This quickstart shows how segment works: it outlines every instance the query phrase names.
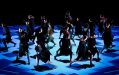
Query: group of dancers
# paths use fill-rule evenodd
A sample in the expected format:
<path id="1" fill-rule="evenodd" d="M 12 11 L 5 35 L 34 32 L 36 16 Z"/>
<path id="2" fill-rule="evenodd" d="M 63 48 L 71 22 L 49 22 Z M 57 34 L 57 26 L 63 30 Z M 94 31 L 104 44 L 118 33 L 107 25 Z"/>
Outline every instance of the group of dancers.
<path id="1" fill-rule="evenodd" d="M 101 49 L 103 50 L 98 50 L 97 46 L 96 48 L 96 43 L 95 24 L 95 20 L 92 18 L 91 17 L 86 20 L 84 24 L 81 23 L 81 19 L 78 17 L 77 16 L 76 20 L 71 17 L 70 11 L 67 11 L 65 15 L 65 24 L 61 26 L 60 31 L 59 39 L 60 39 L 59 43 L 59 47 L 61 47 L 56 51 L 56 55 L 54 57 L 55 60 L 57 60 L 57 57 L 60 56 L 70 56 L 70 62 L 69 66 L 72 66 L 72 63 L 85 59 L 89 60 L 91 66 L 94 65 L 92 62 L 95 55 L 96 54 L 97 54 L 97 58 L 98 62 L 100 59 L 99 55 L 101 51 L 102 54 L 104 49 L 109 50 L 112 48 L 113 36 L 111 30 L 111 22 L 106 16 L 102 15 L 100 15 L 98 23 L 99 37 L 101 36 L 101 37 L 104 42 L 104 48 Z M 57 45 L 54 40 L 53 34 L 54 32 L 54 30 L 50 22 L 46 17 L 47 16 L 41 16 L 41 23 L 35 30 L 34 25 L 35 25 L 34 23 L 35 17 L 32 15 L 28 15 L 27 19 L 25 20 L 26 26 L 26 31 L 25 29 L 24 31 L 20 25 L 18 30 L 19 36 L 19 41 L 20 39 L 19 46 L 19 51 L 17 57 L 16 55 L 16 60 L 19 60 L 21 57 L 26 56 L 27 56 L 28 62 L 28 64 L 30 64 L 29 47 L 29 41 L 31 41 L 35 44 L 35 43 L 38 45 L 35 45 L 36 56 L 36 66 L 40 65 L 39 64 L 39 60 L 41 60 L 45 63 L 51 63 L 50 60 L 50 56 L 51 54 L 48 47 L 49 46 L 48 43 L 51 42 L 55 45 L 53 46 Z M 5 23 L 3 23 L 1 24 L 5 32 L 4 33 L 6 36 L 3 40 L 4 45 L 7 51 L 7 48 L 8 50 L 7 43 L 13 43 L 15 47 L 16 45 L 16 43 L 12 41 L 10 31 L 8 27 Z M 75 46 L 76 44 L 74 39 L 76 35 L 79 38 L 79 42 L 76 53 L 77 56 L 73 61 L 72 56 L 73 56 L 72 47 L 73 43 L 72 45 L 73 42 Z"/>

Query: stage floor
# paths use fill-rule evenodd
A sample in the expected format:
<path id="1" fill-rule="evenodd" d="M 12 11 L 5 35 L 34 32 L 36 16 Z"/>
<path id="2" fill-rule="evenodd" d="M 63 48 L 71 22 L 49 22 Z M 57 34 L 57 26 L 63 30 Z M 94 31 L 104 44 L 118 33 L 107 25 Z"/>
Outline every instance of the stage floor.
<path id="1" fill-rule="evenodd" d="M 3 44 L 1 41 L 4 37 L 3 35 L 2 37 L 2 30 L 3 30 L 0 26 L 0 60 L 0 74 L 5 75 L 39 75 L 82 75 L 80 74 L 89 75 L 87 74 L 94 75 L 110 75 L 119 74 L 119 27 L 117 26 L 112 26 L 112 31 L 114 36 L 114 40 L 113 44 L 114 46 L 110 52 L 105 52 L 105 50 L 104 49 L 104 53 L 100 53 L 100 58 L 101 58 L 100 62 L 96 62 L 94 59 L 93 62 L 94 66 L 93 67 L 89 67 L 85 65 L 89 64 L 89 60 L 85 61 L 79 61 L 72 64 L 72 67 L 69 67 L 69 56 L 61 56 L 56 58 L 59 60 L 54 60 L 54 56 L 59 47 L 59 29 L 58 25 L 55 26 L 54 35 L 54 40 L 57 44 L 54 48 L 52 43 L 49 43 L 51 50 L 50 48 L 51 56 L 51 60 L 52 64 L 46 64 L 41 61 L 39 63 L 40 66 L 39 71 L 36 71 L 34 68 L 34 67 L 36 64 L 35 60 L 32 56 L 36 55 L 35 54 L 35 52 L 34 48 L 36 44 L 32 44 L 32 42 L 29 42 L 30 46 L 29 45 L 30 57 L 30 65 L 26 64 L 27 62 L 27 57 L 25 57 L 25 56 L 21 58 L 21 62 L 19 63 L 15 63 L 13 62 L 16 58 L 17 51 L 19 50 L 19 46 L 18 29 L 18 25 L 14 26 L 9 26 L 12 36 L 13 41 L 18 44 L 16 44 L 15 48 L 14 45 L 10 43 L 8 45 L 8 51 L 3 50 L 4 45 Z M 103 47 L 103 40 L 101 38 L 97 37 L 97 27 L 96 30 L 96 37 L 97 45 L 96 45 L 99 50 L 101 50 Z M 73 59 L 77 58 L 76 57 L 76 53 L 77 47 L 79 43 L 78 37 L 76 35 L 75 39 L 76 45 L 77 46 L 73 45 L 73 49 L 72 48 L 73 54 Z M 25 26 L 23 26 L 21 27 L 25 29 Z M 71 43 L 73 44 L 73 42 Z"/>

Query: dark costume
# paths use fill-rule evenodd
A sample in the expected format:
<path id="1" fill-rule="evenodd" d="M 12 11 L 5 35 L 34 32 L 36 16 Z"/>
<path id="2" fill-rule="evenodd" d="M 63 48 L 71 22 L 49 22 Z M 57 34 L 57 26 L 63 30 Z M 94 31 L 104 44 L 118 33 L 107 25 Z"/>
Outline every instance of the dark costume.
<path id="1" fill-rule="evenodd" d="M 82 34 L 82 26 L 80 21 L 78 17 L 75 23 L 75 35 L 77 35 L 77 36 Z"/>
<path id="2" fill-rule="evenodd" d="M 103 22 L 99 22 L 99 25 L 98 30 L 101 35 L 102 35 L 102 34 L 104 31 L 104 27 Z"/>
<path id="3" fill-rule="evenodd" d="M 65 14 L 65 23 L 67 21 L 71 23 L 73 23 L 72 16 L 70 15 L 70 11 L 67 11 Z"/>
<path id="4" fill-rule="evenodd" d="M 83 35 L 88 35 L 89 25 L 90 24 L 86 23 L 84 25 L 83 31 Z"/>
<path id="5" fill-rule="evenodd" d="M 66 39 L 62 38 L 59 43 L 60 45 L 59 51 L 60 51 L 58 55 L 63 55 L 67 56 L 68 55 L 72 55 L 72 51 L 70 47 L 70 39 Z"/>
<path id="6" fill-rule="evenodd" d="M 43 34 L 46 35 L 47 35 L 49 26 L 46 18 L 42 18 L 44 19 L 41 19 L 41 27 L 43 30 Z"/>
<path id="7" fill-rule="evenodd" d="M 88 41 L 87 46 L 88 44 L 88 50 L 90 50 L 90 51 L 93 56 L 97 53 L 97 59 L 99 59 L 99 52 L 96 46 L 96 41 L 94 35 L 95 34 L 91 34 L 90 38 L 89 36 L 87 43 Z"/>
<path id="8" fill-rule="evenodd" d="M 111 30 L 111 26 L 109 25 L 110 26 L 107 25 L 104 32 L 102 36 L 104 42 L 104 46 L 108 51 L 110 47 L 112 45 L 113 37 Z M 102 52 L 104 49 L 103 47 L 103 49 Z"/>
<path id="9" fill-rule="evenodd" d="M 20 43 L 20 52 L 19 56 L 21 57 L 26 53 L 28 53 L 28 38 L 26 33 L 25 32 L 21 32 L 19 35 Z"/>
<path id="10" fill-rule="evenodd" d="M 40 43 L 42 41 L 43 44 L 45 44 L 45 36 L 44 35 L 41 27 L 38 27 L 35 31 L 35 36 L 37 39 L 37 43 Z"/>
<path id="11" fill-rule="evenodd" d="M 88 51 L 89 49 L 94 56 L 97 51 L 97 48 L 95 46 L 96 43 L 95 38 L 88 38 Z"/>
<path id="12" fill-rule="evenodd" d="M 88 25 L 89 24 L 90 35 L 94 34 L 95 32 L 95 25 L 92 19 L 90 17 L 89 21 Z"/>
<path id="13" fill-rule="evenodd" d="M 105 28 L 106 24 L 105 26 L 106 22 L 106 20 L 104 16 L 105 15 L 100 15 L 99 23 L 98 30 L 102 37 L 103 31 L 104 33 Z"/>
<path id="14" fill-rule="evenodd" d="M 9 28 L 5 25 L 5 27 L 3 24 L 3 29 L 5 30 L 5 34 L 3 34 L 7 36 L 6 37 L 4 40 L 3 38 L 3 42 L 5 46 L 6 49 L 7 47 L 7 43 L 13 43 L 15 47 L 15 45 L 17 44 L 12 41 L 10 32 Z"/>
<path id="15" fill-rule="evenodd" d="M 35 48 L 35 49 L 37 53 L 37 62 L 38 60 L 37 64 L 38 66 L 39 60 L 39 59 L 43 61 L 45 63 L 48 61 L 50 61 L 50 57 L 51 53 L 49 51 L 41 41 Z M 39 45 L 41 46 L 38 46 Z"/>
<path id="16" fill-rule="evenodd" d="M 29 15 L 27 20 L 26 21 L 27 30 L 27 34 L 29 38 L 28 39 L 32 40 L 34 43 L 34 34 L 33 36 L 34 30 L 34 26 L 33 28 L 34 22 L 34 17 L 33 19 L 31 15 Z"/>
<path id="17" fill-rule="evenodd" d="M 27 55 L 28 63 L 29 65 L 30 63 L 29 55 L 28 46 L 28 38 L 26 32 L 22 31 L 20 32 L 19 33 L 19 37 L 20 41 L 19 46 L 19 54 L 16 59 L 17 61 L 20 57 L 25 56 Z"/>
<path id="18" fill-rule="evenodd" d="M 48 30 L 49 26 L 46 18 L 43 22 L 43 25 L 41 25 L 42 31 L 42 33 L 44 38 L 45 44 L 47 42 L 48 34 Z"/>
<path id="19" fill-rule="evenodd" d="M 76 61 L 78 61 L 82 59 L 88 59 L 89 56 L 90 58 L 90 65 L 94 65 L 92 63 L 92 58 L 91 51 L 88 50 L 86 44 L 86 36 L 83 36 L 80 40 L 79 45 L 77 49 L 76 54 L 78 55 L 75 60 L 70 63 L 70 67 L 72 63 Z"/>
<path id="20" fill-rule="evenodd" d="M 46 20 L 46 17 L 45 16 L 41 16 L 40 26 L 41 24 L 41 26 L 44 25 L 44 20 Z"/>
<path id="21" fill-rule="evenodd" d="M 60 47 L 56 53 L 55 60 L 57 56 L 65 55 L 64 56 L 70 55 L 70 62 L 72 58 L 72 48 L 70 40 L 70 35 L 68 29 L 67 28 L 69 27 L 65 27 L 63 31 L 63 38 L 61 39 L 59 43 Z"/>
<path id="22" fill-rule="evenodd" d="M 91 53 L 88 52 L 86 44 L 86 41 L 81 41 L 80 40 L 79 45 L 76 52 L 78 55 L 76 59 L 74 60 L 78 60 L 77 61 L 81 59 L 79 58 L 87 59 L 87 57 L 89 57 Z"/>

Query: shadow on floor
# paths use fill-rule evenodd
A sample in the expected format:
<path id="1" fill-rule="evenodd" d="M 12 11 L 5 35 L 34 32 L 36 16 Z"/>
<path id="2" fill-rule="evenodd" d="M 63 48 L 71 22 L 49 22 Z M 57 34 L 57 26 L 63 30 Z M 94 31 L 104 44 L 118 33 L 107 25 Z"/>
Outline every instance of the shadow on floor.
<path id="1" fill-rule="evenodd" d="M 70 60 L 66 60 L 65 58 L 65 60 L 57 59 L 56 58 L 54 59 L 60 62 L 66 63 L 70 63 Z"/>
<path id="2" fill-rule="evenodd" d="M 13 63 L 17 63 L 26 65 L 27 63 L 23 60 L 14 60 Z"/>
<path id="3" fill-rule="evenodd" d="M 11 53 L 16 54 L 20 53 L 19 52 L 18 50 L 15 50 Z"/>
<path id="4" fill-rule="evenodd" d="M 31 70 L 41 71 L 39 72 L 50 70 L 56 69 L 56 66 L 51 64 L 44 64 L 46 65 L 42 65 L 34 66 L 34 69 Z"/>
<path id="5" fill-rule="evenodd" d="M 81 65 L 77 64 L 72 64 L 71 66 L 67 66 L 72 69 L 79 70 L 83 69 L 90 68 L 94 67 L 96 65 L 84 64 Z"/>

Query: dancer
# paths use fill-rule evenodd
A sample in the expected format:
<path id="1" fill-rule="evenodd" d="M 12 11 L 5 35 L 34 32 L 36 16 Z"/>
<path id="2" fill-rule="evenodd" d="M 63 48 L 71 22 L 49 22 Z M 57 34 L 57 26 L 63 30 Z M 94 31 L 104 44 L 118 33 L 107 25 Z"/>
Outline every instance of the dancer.
<path id="1" fill-rule="evenodd" d="M 99 27 L 98 25 L 99 36 L 98 34 L 99 37 L 102 36 L 103 33 L 105 29 L 106 24 L 105 26 L 106 22 L 106 19 L 104 15 L 100 14 L 99 25 L 98 23 Z"/>
<path id="2" fill-rule="evenodd" d="M 6 35 L 5 39 L 3 39 L 3 43 L 6 49 L 8 49 L 7 44 L 8 43 L 13 43 L 15 48 L 16 43 L 12 41 L 10 31 L 7 25 L 3 23 L 1 24 L 4 30 L 4 35 Z"/>
<path id="3" fill-rule="evenodd" d="M 20 41 L 19 46 L 19 53 L 16 58 L 16 62 L 17 61 L 21 58 L 20 57 L 26 56 L 27 54 L 28 64 L 30 64 L 29 52 L 28 47 L 28 37 L 25 31 L 23 31 L 20 27 L 19 29 L 19 37 Z"/>
<path id="4" fill-rule="evenodd" d="M 45 46 L 42 41 L 37 42 L 37 45 L 35 46 L 36 54 L 36 66 L 33 67 L 37 68 L 39 64 L 39 60 L 43 61 L 45 63 L 52 63 L 50 61 L 50 57 L 51 53 L 49 51 Z"/>
<path id="5" fill-rule="evenodd" d="M 83 59 L 88 59 L 89 56 L 90 60 L 90 66 L 93 66 L 92 59 L 91 51 L 89 50 L 87 50 L 86 41 L 87 41 L 87 37 L 84 33 L 83 35 L 80 39 L 79 45 L 77 49 L 76 54 L 78 55 L 75 60 L 74 59 L 71 63 L 70 61 L 70 66 L 71 66 L 73 62 L 79 61 Z"/>
<path id="6" fill-rule="evenodd" d="M 81 21 L 79 17 L 76 18 L 75 27 L 75 36 L 78 36 L 80 39 L 80 35 L 82 35 L 82 28 Z"/>
<path id="7" fill-rule="evenodd" d="M 72 60 L 72 47 L 70 39 L 70 35 L 68 29 L 70 29 L 66 26 L 64 29 L 64 33 L 62 34 L 64 34 L 63 39 L 62 37 L 59 43 L 60 47 L 56 53 L 55 57 L 53 57 L 57 60 L 56 56 L 57 57 L 58 56 L 62 56 L 62 55 L 66 56 L 70 55 L 70 63 Z"/>
<path id="8" fill-rule="evenodd" d="M 65 14 L 65 23 L 67 21 L 71 23 L 73 23 L 73 20 L 69 10 L 67 10 Z"/>
<path id="9" fill-rule="evenodd" d="M 88 21 L 89 27 L 88 31 L 89 29 L 89 37 L 90 35 L 95 33 L 95 26 L 93 18 L 89 18 L 89 23 Z"/>
<path id="10" fill-rule="evenodd" d="M 27 30 L 27 34 L 29 38 L 28 39 L 32 41 L 34 44 L 34 26 L 33 28 L 34 24 L 34 16 L 30 15 L 28 15 L 28 19 L 26 21 Z"/>
<path id="11" fill-rule="evenodd" d="M 109 21 L 107 21 L 105 30 L 102 36 L 104 43 L 104 47 L 101 51 L 101 54 L 105 48 L 108 52 L 111 48 L 109 47 L 111 47 L 113 40 L 112 31 L 111 30 L 111 26 Z"/>
<path id="12" fill-rule="evenodd" d="M 95 35 L 94 33 L 91 33 L 89 38 L 87 39 L 87 43 L 88 49 L 91 53 L 92 57 L 94 57 L 97 52 L 97 60 L 99 61 L 100 60 L 99 55 L 99 51 L 96 46 L 96 42 Z"/>
<path id="13" fill-rule="evenodd" d="M 47 44 L 49 47 L 48 43 L 51 42 L 54 44 L 55 47 L 56 43 L 54 42 L 53 31 L 53 30 L 50 23 L 47 25 L 49 25 L 48 32 Z"/>
<path id="14" fill-rule="evenodd" d="M 76 44 L 74 40 L 74 35 L 75 37 L 74 33 L 75 35 L 74 31 L 75 33 L 74 29 L 74 25 L 67 20 L 66 22 L 66 26 L 69 28 L 70 38 L 73 42 L 75 46 Z"/>
<path id="15" fill-rule="evenodd" d="M 43 22 L 41 26 L 42 32 L 44 39 L 45 45 L 47 42 L 48 34 L 49 24 L 48 26 L 48 21 L 45 17 L 43 20 Z"/>

